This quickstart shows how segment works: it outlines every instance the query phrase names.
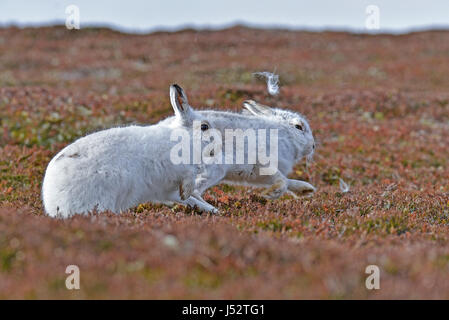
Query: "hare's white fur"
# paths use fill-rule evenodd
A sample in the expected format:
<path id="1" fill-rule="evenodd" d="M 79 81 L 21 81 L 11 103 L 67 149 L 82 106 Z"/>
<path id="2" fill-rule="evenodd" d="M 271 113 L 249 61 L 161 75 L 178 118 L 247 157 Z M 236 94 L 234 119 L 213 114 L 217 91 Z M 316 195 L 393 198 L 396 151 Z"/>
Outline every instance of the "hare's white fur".
<path id="1" fill-rule="evenodd" d="M 307 182 L 287 178 L 296 163 L 304 157 L 311 157 L 315 148 L 315 143 L 311 128 L 304 116 L 292 111 L 273 108 L 259 104 L 252 100 L 244 101 L 245 112 L 241 114 L 219 111 L 199 111 L 198 113 L 219 127 L 247 129 L 267 129 L 278 129 L 278 170 L 272 175 L 261 175 L 259 170 L 263 166 L 258 162 L 254 164 L 228 164 L 206 165 L 196 181 L 196 196 L 200 195 L 208 188 L 221 182 L 225 183 L 255 186 L 259 187 L 264 186 L 270 188 L 265 191 L 265 195 L 269 198 L 276 198 L 288 191 L 301 194 L 314 192 L 315 188 Z M 249 150 L 245 148 L 245 160 Z"/>
<path id="2" fill-rule="evenodd" d="M 184 93 L 179 86 L 173 84 L 170 88 L 171 102 L 176 114 L 170 121 L 163 121 L 155 125 L 147 126 L 133 126 L 109 129 L 91 134 L 77 140 L 63 149 L 50 161 L 45 174 L 42 191 L 43 201 L 46 213 L 51 216 L 67 217 L 77 213 L 84 214 L 92 210 L 103 211 L 109 210 L 118 213 L 144 202 L 180 203 L 197 207 L 201 210 L 215 212 L 215 208 L 202 200 L 190 196 L 194 189 L 194 182 L 200 166 L 185 164 L 174 165 L 170 159 L 170 151 L 175 143 L 170 141 L 171 132 L 178 128 L 191 130 L 193 120 L 201 120 L 202 116 L 190 108 Z"/>
<path id="3" fill-rule="evenodd" d="M 306 119 L 299 114 L 287 110 L 275 109 L 250 101 L 243 103 L 248 112 L 241 114 L 214 110 L 194 111 L 189 105 L 184 91 L 176 84 L 170 87 L 170 99 L 176 115 L 151 126 L 132 126 L 101 131 L 79 139 L 62 150 L 49 162 L 43 183 L 43 201 L 46 212 L 51 216 L 67 217 L 77 213 L 86 213 L 93 210 L 102 211 L 108 210 L 118 213 L 144 202 L 178 203 L 198 207 L 201 211 L 216 212 L 215 208 L 203 200 L 201 196 L 206 189 L 221 182 L 257 186 L 269 187 L 265 193 L 266 197 L 277 198 L 286 191 L 301 192 L 312 192 L 316 189 L 307 182 L 287 178 L 293 167 L 300 159 L 313 153 L 314 143 L 312 132 Z M 193 165 L 189 164 L 174 165 L 170 158 L 170 152 L 175 144 L 169 139 L 173 130 L 183 128 L 192 133 L 192 125 L 195 120 L 200 121 L 209 127 L 219 130 L 224 138 L 226 129 L 278 129 L 278 166 L 273 175 L 260 175 L 260 169 L 265 166 L 258 162 L 254 164 L 210 164 Z"/>

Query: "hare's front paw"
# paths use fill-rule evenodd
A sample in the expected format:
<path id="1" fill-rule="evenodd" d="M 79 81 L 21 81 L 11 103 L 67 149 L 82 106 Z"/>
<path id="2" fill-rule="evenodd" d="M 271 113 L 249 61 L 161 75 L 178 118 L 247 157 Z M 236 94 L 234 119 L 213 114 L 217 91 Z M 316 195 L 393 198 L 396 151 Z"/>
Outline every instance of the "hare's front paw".
<path id="1" fill-rule="evenodd" d="M 289 182 L 288 189 L 293 192 L 299 195 L 309 195 L 313 194 L 316 190 L 316 188 L 312 185 L 304 181 L 299 180 L 289 179 Z"/>
<path id="2" fill-rule="evenodd" d="M 198 210 L 202 212 L 205 212 L 215 214 L 219 212 L 216 208 L 205 201 L 201 198 L 199 199 L 192 197 L 190 197 L 183 202 L 188 206 L 192 208 L 196 208 Z"/>
<path id="3" fill-rule="evenodd" d="M 213 207 L 212 208 L 209 212 L 209 213 L 214 214 L 218 214 L 219 212 L 219 210 L 217 208 Z"/>

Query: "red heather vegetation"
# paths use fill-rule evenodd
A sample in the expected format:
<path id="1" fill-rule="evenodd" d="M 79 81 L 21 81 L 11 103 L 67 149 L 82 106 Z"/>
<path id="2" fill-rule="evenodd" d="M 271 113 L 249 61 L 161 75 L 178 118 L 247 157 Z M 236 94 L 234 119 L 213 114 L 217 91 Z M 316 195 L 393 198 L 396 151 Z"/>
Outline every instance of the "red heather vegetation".
<path id="1" fill-rule="evenodd" d="M 0 298 L 350 298 L 449 298 L 449 31 L 434 31 L 399 35 L 359 35 L 330 32 L 319 33 L 233 28 L 221 31 L 190 31 L 141 35 L 123 34 L 105 29 L 66 30 L 61 27 L 48 28 L 0 29 L 0 262 Z M 204 198 L 222 211 L 219 216 L 200 215 L 181 207 L 173 208 L 144 204 L 122 215 L 104 213 L 64 220 L 51 219 L 44 215 L 40 198 L 41 183 L 46 165 L 56 152 L 78 137 L 103 128 L 134 123 L 150 124 L 172 114 L 168 96 L 168 85 L 176 81 L 185 88 L 194 107 L 239 110 L 243 100 L 251 98 L 266 104 L 300 111 L 307 116 L 319 142 L 314 163 L 306 169 L 305 163 L 298 164 L 292 177 L 310 181 L 319 189 L 313 197 L 296 199 L 287 196 L 275 201 L 265 201 L 257 190 L 223 185 L 210 189 Z M 252 72 L 275 69 L 281 75 L 281 93 L 275 98 L 267 96 L 265 84 L 253 79 Z M 68 291 L 65 287 L 65 267 L 71 264 L 79 265 L 81 273 L 81 290 Z M 364 269 L 370 264 L 378 265 L 381 271 L 380 290 L 366 290 Z M 340 177 L 351 186 L 350 193 L 342 193 L 338 186 Z"/>

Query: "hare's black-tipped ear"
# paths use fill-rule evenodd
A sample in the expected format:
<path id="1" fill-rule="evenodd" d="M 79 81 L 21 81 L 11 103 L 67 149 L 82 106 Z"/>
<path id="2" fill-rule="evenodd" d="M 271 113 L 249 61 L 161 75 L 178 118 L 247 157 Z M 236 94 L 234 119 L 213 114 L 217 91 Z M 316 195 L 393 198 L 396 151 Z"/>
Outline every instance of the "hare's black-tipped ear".
<path id="1" fill-rule="evenodd" d="M 243 107 L 247 110 L 252 114 L 258 116 L 268 116 L 273 114 L 273 111 L 271 107 L 264 105 L 258 103 L 253 100 L 247 100 L 243 102 Z"/>
<path id="2" fill-rule="evenodd" d="M 186 121 L 190 120 L 190 117 L 191 109 L 188 102 L 187 96 L 184 91 L 179 85 L 175 84 L 174 84 L 170 86 L 170 98 L 171 104 L 174 110 L 176 117 L 179 117 L 181 120 Z"/>

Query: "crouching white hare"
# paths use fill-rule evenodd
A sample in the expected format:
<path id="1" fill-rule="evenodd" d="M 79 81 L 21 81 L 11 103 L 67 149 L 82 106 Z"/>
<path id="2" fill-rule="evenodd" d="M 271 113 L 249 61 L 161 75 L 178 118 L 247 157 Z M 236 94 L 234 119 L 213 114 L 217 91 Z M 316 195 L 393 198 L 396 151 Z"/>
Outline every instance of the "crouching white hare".
<path id="1" fill-rule="evenodd" d="M 243 103 L 244 112 L 240 114 L 216 111 L 198 111 L 202 116 L 214 122 L 217 127 L 227 126 L 220 122 L 227 123 L 229 128 L 240 128 L 240 136 L 251 140 L 251 133 L 257 132 L 261 129 L 270 130 L 275 129 L 278 135 L 274 141 L 258 134 L 254 137 L 258 149 L 261 137 L 264 141 L 269 141 L 265 147 L 268 152 L 276 142 L 277 159 L 275 166 L 270 164 L 272 170 L 261 174 L 261 168 L 268 169 L 266 165 L 262 164 L 259 159 L 253 164 L 239 164 L 235 162 L 231 164 L 206 165 L 196 181 L 195 195 L 199 198 L 206 189 L 221 182 L 225 183 L 255 186 L 260 187 L 268 187 L 264 192 L 265 197 L 274 199 L 279 197 L 286 192 L 297 194 L 309 194 L 315 192 L 315 187 L 304 181 L 287 178 L 296 163 L 305 157 L 312 157 L 315 147 L 315 143 L 312 131 L 305 117 L 292 111 L 274 108 L 260 104 L 252 100 L 248 100 Z M 251 155 L 249 149 L 244 149 L 244 158 L 248 160 Z M 233 141 L 235 150 L 236 145 Z"/>
<path id="2" fill-rule="evenodd" d="M 204 117 L 190 108 L 184 91 L 178 85 L 171 85 L 170 90 L 170 100 L 176 114 L 172 121 L 163 121 L 155 125 L 147 126 L 132 126 L 110 129 L 94 133 L 79 139 L 62 150 L 50 161 L 45 174 L 42 191 L 44 207 L 47 214 L 53 217 L 66 217 L 76 214 L 85 214 L 92 210 L 103 211 L 109 210 L 118 213 L 144 202 L 175 203 L 198 207 L 201 211 L 216 212 L 215 208 L 200 198 L 190 197 L 194 190 L 194 182 L 200 167 L 190 164 L 180 164 L 174 165 L 170 159 L 170 151 L 175 143 L 170 140 L 171 133 L 177 129 L 185 129 L 191 134 L 194 119 L 202 123 Z M 208 121 L 206 126 L 201 125 L 201 130 L 207 130 L 209 125 Z"/>

